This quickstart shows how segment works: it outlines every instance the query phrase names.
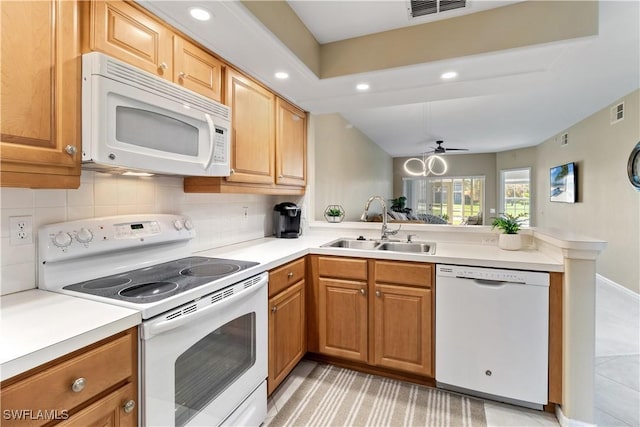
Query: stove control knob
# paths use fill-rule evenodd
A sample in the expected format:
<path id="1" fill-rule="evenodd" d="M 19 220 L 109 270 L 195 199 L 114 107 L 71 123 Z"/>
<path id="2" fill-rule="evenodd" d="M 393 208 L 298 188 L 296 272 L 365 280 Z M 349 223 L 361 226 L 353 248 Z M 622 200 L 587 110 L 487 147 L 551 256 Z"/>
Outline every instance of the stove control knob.
<path id="1" fill-rule="evenodd" d="M 93 237 L 93 235 L 91 231 L 83 227 L 77 232 L 76 236 L 76 240 L 81 243 L 88 243 L 92 241 Z"/>
<path id="2" fill-rule="evenodd" d="M 178 230 L 178 231 L 183 229 L 183 224 L 181 220 L 175 220 L 173 224 L 176 230 Z"/>
<path id="3" fill-rule="evenodd" d="M 184 222 L 184 226 L 186 230 L 191 230 L 193 229 L 193 225 L 191 221 L 189 219 L 185 219 Z"/>
<path id="4" fill-rule="evenodd" d="M 53 238 L 53 242 L 55 246 L 62 248 L 64 248 L 68 246 L 72 243 L 72 238 L 70 234 L 66 232 L 62 231 L 59 231 Z"/>

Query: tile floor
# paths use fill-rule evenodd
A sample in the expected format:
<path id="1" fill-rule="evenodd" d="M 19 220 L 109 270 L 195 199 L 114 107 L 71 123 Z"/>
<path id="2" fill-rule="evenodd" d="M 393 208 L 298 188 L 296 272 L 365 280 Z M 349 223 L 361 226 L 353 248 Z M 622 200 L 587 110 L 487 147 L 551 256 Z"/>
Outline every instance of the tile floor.
<path id="1" fill-rule="evenodd" d="M 614 427 L 625 426 L 640 426 L 640 301 L 632 296 L 599 281 L 596 290 L 596 346 L 595 413 L 596 423 L 600 426 Z M 485 410 L 488 427 L 558 426 L 558 420 L 551 414 L 485 400 Z M 268 412 L 265 426 L 269 426 L 272 419 L 315 366 L 315 362 L 303 360 L 268 400 Z"/>

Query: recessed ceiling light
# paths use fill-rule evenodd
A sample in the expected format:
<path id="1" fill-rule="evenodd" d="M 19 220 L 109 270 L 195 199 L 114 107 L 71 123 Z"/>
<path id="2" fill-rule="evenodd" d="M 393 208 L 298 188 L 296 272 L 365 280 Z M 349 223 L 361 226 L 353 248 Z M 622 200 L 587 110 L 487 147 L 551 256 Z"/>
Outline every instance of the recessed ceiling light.
<path id="1" fill-rule="evenodd" d="M 289 74 L 281 71 L 282 72 L 277 72 L 275 73 L 275 77 L 278 79 L 285 79 L 289 78 Z"/>
<path id="2" fill-rule="evenodd" d="M 195 19 L 201 21 L 207 21 L 211 19 L 211 13 L 208 11 L 202 8 L 196 7 L 191 7 L 193 8 L 189 8 L 190 15 Z"/>
<path id="3" fill-rule="evenodd" d="M 454 71 L 449 71 L 442 74 L 440 75 L 441 79 L 443 79 L 447 80 L 452 79 L 458 76 L 458 73 Z"/>
<path id="4" fill-rule="evenodd" d="M 365 91 L 369 89 L 370 87 L 370 85 L 366 83 L 360 83 L 356 85 L 356 89 L 359 91 Z"/>

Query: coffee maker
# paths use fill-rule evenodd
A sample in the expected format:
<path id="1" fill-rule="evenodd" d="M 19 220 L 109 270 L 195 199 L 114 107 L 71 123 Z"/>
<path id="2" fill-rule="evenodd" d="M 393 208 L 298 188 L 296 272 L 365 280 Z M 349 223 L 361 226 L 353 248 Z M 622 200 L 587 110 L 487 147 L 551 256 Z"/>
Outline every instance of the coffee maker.
<path id="1" fill-rule="evenodd" d="M 273 216 L 274 219 L 273 224 L 273 234 L 279 238 L 297 238 L 301 233 L 301 208 L 295 204 L 290 202 L 284 202 L 276 205 L 275 204 Z"/>

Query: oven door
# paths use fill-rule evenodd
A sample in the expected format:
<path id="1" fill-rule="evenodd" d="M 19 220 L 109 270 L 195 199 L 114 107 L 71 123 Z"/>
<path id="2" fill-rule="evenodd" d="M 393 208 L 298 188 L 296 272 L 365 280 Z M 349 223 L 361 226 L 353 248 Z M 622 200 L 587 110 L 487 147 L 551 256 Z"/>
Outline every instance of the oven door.
<path id="1" fill-rule="evenodd" d="M 232 286 L 144 322 L 142 326 L 141 362 L 142 426 L 219 426 L 259 387 L 264 384 L 267 376 L 267 272 L 253 278 Z M 257 392 L 252 398 L 258 397 L 258 403 L 250 405 L 254 414 L 248 418 L 236 413 L 232 416 L 247 419 L 249 424 L 259 425 L 266 415 L 266 393 Z"/>

